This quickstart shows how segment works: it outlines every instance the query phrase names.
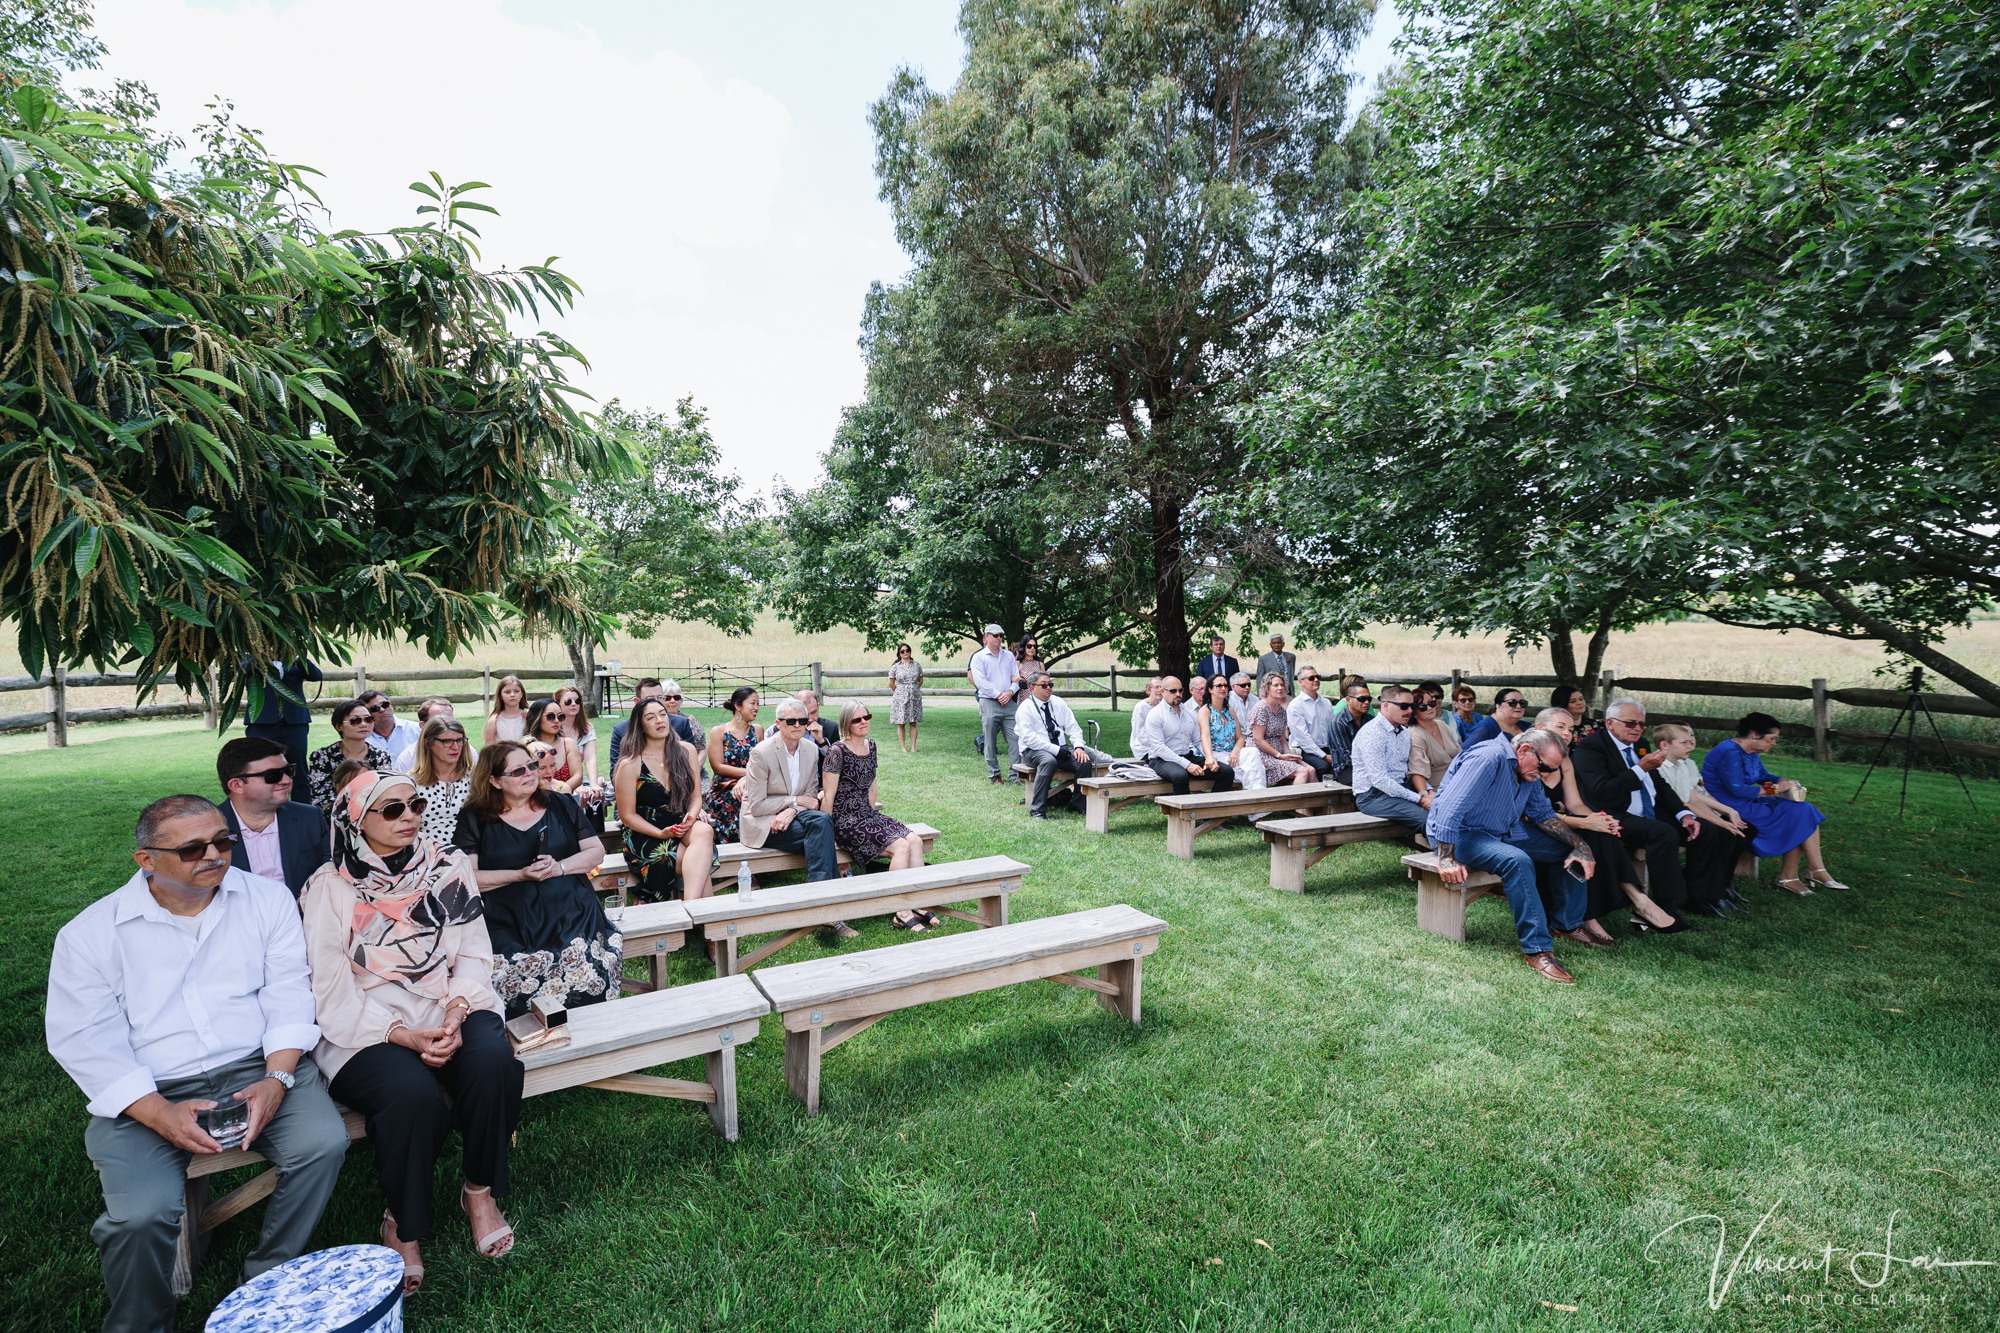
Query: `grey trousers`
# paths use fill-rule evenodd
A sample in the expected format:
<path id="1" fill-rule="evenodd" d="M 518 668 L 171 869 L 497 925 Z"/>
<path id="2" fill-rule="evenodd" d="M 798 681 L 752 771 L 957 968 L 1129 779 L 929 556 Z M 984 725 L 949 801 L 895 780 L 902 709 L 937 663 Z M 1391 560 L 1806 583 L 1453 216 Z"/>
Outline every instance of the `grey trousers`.
<path id="1" fill-rule="evenodd" d="M 1401 823 L 1413 832 L 1423 832 L 1429 812 L 1417 802 L 1404 800 L 1373 789 L 1354 794 L 1355 807 L 1360 813 Z"/>
<path id="2" fill-rule="evenodd" d="M 1074 758 L 1073 748 L 1065 746 L 1054 754 L 1044 751 L 1030 753 L 1023 760 L 1036 766 L 1028 802 L 1030 814 L 1045 812 L 1053 775 L 1059 771 L 1087 776 L 1092 766 L 1112 762 L 1113 755 L 1085 746 L 1089 761 L 1088 766 L 1079 766 Z"/>
<path id="3" fill-rule="evenodd" d="M 127 1115 L 91 1118 L 85 1130 L 85 1147 L 100 1176 L 106 1210 L 92 1226 L 91 1237 L 99 1247 L 109 1302 L 105 1333 L 171 1333 L 176 1306 L 170 1283 L 184 1207 L 185 1171 L 192 1156 Z M 252 1146 L 275 1164 L 279 1175 L 258 1243 L 244 1259 L 244 1276 L 250 1278 L 308 1251 L 314 1227 L 336 1183 L 349 1141 L 344 1124 L 312 1060 L 302 1057 L 295 1072 L 297 1083 Z M 167 1100 L 177 1102 L 200 1098 L 220 1102 L 263 1076 L 264 1056 L 256 1053 L 199 1076 L 163 1081 L 158 1090 Z"/>
<path id="4" fill-rule="evenodd" d="M 1020 760 L 1015 734 L 1015 713 L 1019 697 L 1006 706 L 989 699 L 979 699 L 979 706 L 985 753 L 990 775 L 1016 781 L 1011 767 Z M 1006 739 L 1006 767 L 1002 769 L 996 743 L 996 731 L 1004 731 Z"/>

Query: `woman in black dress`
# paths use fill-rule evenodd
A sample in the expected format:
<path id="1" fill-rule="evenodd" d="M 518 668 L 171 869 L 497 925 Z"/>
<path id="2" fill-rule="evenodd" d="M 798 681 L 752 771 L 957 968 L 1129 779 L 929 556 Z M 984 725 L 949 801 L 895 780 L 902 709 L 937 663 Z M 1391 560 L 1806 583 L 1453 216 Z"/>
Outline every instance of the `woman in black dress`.
<path id="1" fill-rule="evenodd" d="M 454 844 L 472 858 L 494 954 L 493 985 L 510 1019 L 524 1012 L 530 1000 L 545 995 L 561 999 L 567 1008 L 599 1002 L 615 995 L 622 964 L 622 938 L 607 920 L 586 875 L 604 859 L 604 848 L 573 798 L 561 792 L 540 790 L 536 765 L 521 742 L 501 741 L 483 749 L 473 775 L 472 793 L 459 817 Z"/>
<path id="2" fill-rule="evenodd" d="M 922 837 L 880 812 L 876 788 L 878 752 L 869 735 L 872 719 L 870 706 L 855 700 L 842 707 L 839 722 L 841 739 L 821 752 L 822 784 L 820 807 L 834 819 L 836 846 L 849 854 L 857 868 L 886 855 L 892 871 L 920 867 L 925 863 Z M 893 922 L 900 928 L 919 930 L 938 923 L 934 913 L 906 910 L 897 914 Z"/>
<path id="3" fill-rule="evenodd" d="M 638 876 L 634 897 L 641 902 L 704 898 L 713 892 L 711 875 L 715 864 L 715 827 L 702 804 L 696 750 L 672 730 L 672 715 L 662 698 L 650 697 L 635 703 L 627 723 L 625 740 L 613 778 L 620 817 L 626 829 L 625 855 Z"/>

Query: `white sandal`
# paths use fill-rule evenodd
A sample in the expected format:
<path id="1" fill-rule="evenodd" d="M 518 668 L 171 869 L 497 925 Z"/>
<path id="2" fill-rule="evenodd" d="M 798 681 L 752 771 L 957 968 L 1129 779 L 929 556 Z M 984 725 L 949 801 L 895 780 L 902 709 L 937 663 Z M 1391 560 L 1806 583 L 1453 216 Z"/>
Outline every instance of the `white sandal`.
<path id="1" fill-rule="evenodd" d="M 1823 867 L 1809 872 L 1813 882 L 1829 889 L 1838 890 L 1844 890 L 1850 887 L 1834 878 L 1829 871 Z"/>
<path id="2" fill-rule="evenodd" d="M 1810 896 L 1814 893 L 1810 887 L 1806 887 L 1806 881 L 1796 877 L 1791 878 L 1780 878 L 1775 881 L 1776 886 L 1797 896 Z M 1786 885 L 1798 884 L 1800 887 L 1793 889 L 1786 889 Z"/>

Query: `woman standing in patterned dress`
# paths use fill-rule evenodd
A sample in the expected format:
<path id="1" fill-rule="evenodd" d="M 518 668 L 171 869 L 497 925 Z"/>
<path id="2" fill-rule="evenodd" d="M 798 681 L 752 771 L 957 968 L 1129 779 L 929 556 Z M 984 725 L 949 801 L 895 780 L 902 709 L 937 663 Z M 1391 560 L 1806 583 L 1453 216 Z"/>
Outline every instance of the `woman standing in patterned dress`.
<path id="1" fill-rule="evenodd" d="M 1271 671 L 1264 676 L 1262 696 L 1251 712 L 1251 739 L 1263 756 L 1267 786 L 1277 786 L 1287 782 L 1302 786 L 1314 778 L 1314 771 L 1300 755 L 1288 749 L 1287 690 L 1283 672 Z M 1316 813 L 1309 808 L 1298 808 L 1295 812 L 1304 818 Z"/>
<path id="2" fill-rule="evenodd" d="M 707 755 L 713 778 L 703 805 L 714 827 L 714 836 L 718 844 L 736 840 L 740 824 L 740 801 L 736 786 L 747 773 L 750 758 L 759 738 L 756 725 L 760 704 L 755 688 L 743 686 L 733 692 L 728 701 L 731 717 L 728 723 L 711 731 L 708 736 Z"/>
<path id="3" fill-rule="evenodd" d="M 822 781 L 820 808 L 834 819 L 836 846 L 848 853 L 858 868 L 887 854 L 891 871 L 923 866 L 924 848 L 922 837 L 880 812 L 877 790 L 878 751 L 869 735 L 873 715 L 867 704 L 852 700 L 842 707 L 839 722 L 841 739 L 821 753 Z M 936 917 L 928 912 L 898 912 L 894 923 L 901 928 L 917 929 L 936 924 Z"/>
<path id="4" fill-rule="evenodd" d="M 890 670 L 893 692 L 891 705 L 892 721 L 897 728 L 901 749 L 907 753 L 915 753 L 918 729 L 923 713 L 921 690 L 923 670 L 914 660 L 913 649 L 909 643 L 902 643 L 897 648 L 896 659 Z"/>
<path id="5" fill-rule="evenodd" d="M 672 730 L 671 716 L 663 700 L 653 696 L 635 703 L 627 725 L 626 739 L 613 777 L 620 817 L 626 829 L 626 858 L 638 875 L 635 897 L 641 903 L 710 896 L 715 862 L 715 830 L 710 816 L 702 806 L 696 750 Z"/>

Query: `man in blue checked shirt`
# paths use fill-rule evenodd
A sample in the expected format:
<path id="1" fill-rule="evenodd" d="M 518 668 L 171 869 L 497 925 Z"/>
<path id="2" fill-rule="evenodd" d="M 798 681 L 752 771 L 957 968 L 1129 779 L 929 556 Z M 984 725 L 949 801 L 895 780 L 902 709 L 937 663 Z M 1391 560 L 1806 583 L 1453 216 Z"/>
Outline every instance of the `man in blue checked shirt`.
<path id="1" fill-rule="evenodd" d="M 1586 845 L 1553 813 L 1540 777 L 1559 773 L 1566 751 L 1560 738 L 1547 730 L 1531 729 L 1516 737 L 1497 737 L 1462 751 L 1447 769 L 1427 820 L 1426 833 L 1437 852 L 1440 878 L 1447 884 L 1463 884 L 1471 868 L 1498 875 L 1516 923 L 1524 961 L 1546 979 L 1570 985 L 1575 979 L 1554 960 L 1550 921 L 1537 888 L 1535 863 L 1562 864 L 1565 872 L 1554 876 L 1554 933 L 1589 947 L 1601 947 L 1580 929 L 1588 903 L 1585 882 L 1594 871 L 1594 860 Z M 1571 863 L 1581 868 L 1581 880 L 1568 873 Z"/>

